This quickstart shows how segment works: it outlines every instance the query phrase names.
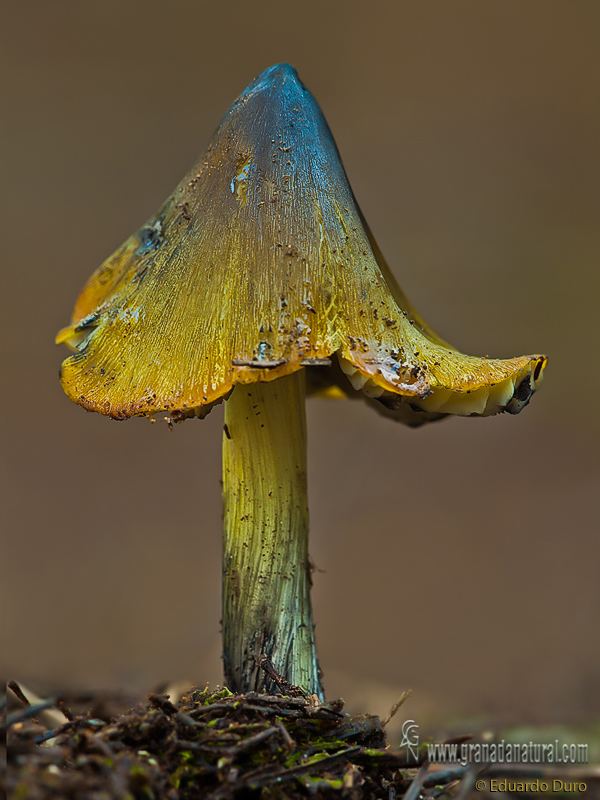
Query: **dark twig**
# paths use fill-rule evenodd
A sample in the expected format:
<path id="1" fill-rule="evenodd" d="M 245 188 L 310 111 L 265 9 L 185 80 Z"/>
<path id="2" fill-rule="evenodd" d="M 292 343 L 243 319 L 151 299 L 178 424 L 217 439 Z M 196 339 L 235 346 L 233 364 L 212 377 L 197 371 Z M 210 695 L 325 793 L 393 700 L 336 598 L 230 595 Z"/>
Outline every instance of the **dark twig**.
<path id="1" fill-rule="evenodd" d="M 102 737 L 102 732 L 94 733 L 90 731 L 83 730 L 82 733 L 91 749 L 96 749 L 106 757 L 113 759 L 115 754 L 114 750 L 106 740 Z"/>
<path id="2" fill-rule="evenodd" d="M 233 757 L 245 751 L 253 748 L 267 740 L 275 733 L 280 732 L 277 727 L 273 726 L 258 733 L 240 740 L 236 736 L 236 744 L 229 746 L 206 744 L 202 742 L 190 742 L 178 739 L 177 744 L 178 749 L 192 749 L 207 753 L 220 754 L 226 757 Z M 217 738 L 225 739 L 232 734 L 225 734 Z"/>
<path id="3" fill-rule="evenodd" d="M 450 794 L 451 790 L 457 788 L 460 784 L 460 780 L 456 779 L 458 780 L 454 780 L 442 787 L 436 788 L 429 793 L 429 797 L 434 798 L 440 797 L 445 794 Z"/>
<path id="4" fill-rule="evenodd" d="M 176 716 L 176 720 L 181 723 L 191 728 L 198 728 L 204 730 L 208 725 L 208 723 L 200 721 L 195 720 L 190 716 L 182 712 L 178 712 Z"/>
<path id="5" fill-rule="evenodd" d="M 71 710 L 67 706 L 63 700 L 58 700 L 58 706 L 59 710 L 63 713 L 67 720 L 71 722 L 74 721 L 74 716 Z"/>
<path id="6" fill-rule="evenodd" d="M 301 688 L 292 684 L 283 677 L 276 671 L 268 657 L 263 655 L 260 659 L 259 662 L 260 667 L 262 668 L 278 687 L 283 694 L 287 694 L 293 697 L 300 697 L 307 698 L 308 696 L 306 692 Z"/>
<path id="7" fill-rule="evenodd" d="M 13 680 L 7 682 L 7 686 L 23 704 L 26 707 L 31 706 L 30 702 L 25 695 L 17 682 Z"/>
<path id="8" fill-rule="evenodd" d="M 426 778 L 429 766 L 429 762 L 427 760 L 421 767 L 411 783 L 404 796 L 404 800 L 417 800 Z"/>
<path id="9" fill-rule="evenodd" d="M 61 726 L 52 730 L 47 731 L 45 734 L 35 737 L 33 741 L 37 744 L 40 744 L 59 735 L 76 726 L 78 721 L 72 719 L 68 721 Z"/>
<path id="10" fill-rule="evenodd" d="M 25 720 L 55 705 L 55 701 L 52 699 L 48 699 L 40 703 L 33 705 L 28 705 L 27 707 L 9 715 L 7 722 L 7 726 L 10 727 L 15 724 Z"/>
<path id="11" fill-rule="evenodd" d="M 245 695 L 246 700 L 250 700 L 254 703 L 264 704 L 268 706 L 275 705 L 283 705 L 287 707 L 302 708 L 306 706 L 306 699 L 302 697 L 296 697 L 260 694 L 256 692 L 250 692 Z"/>
<path id="12" fill-rule="evenodd" d="M 251 704 L 244 704 L 244 711 L 254 711 L 266 715 L 287 716 L 298 717 L 298 711 L 284 708 L 270 708 L 267 706 L 262 706 Z M 232 711 L 232 705 L 224 703 L 216 703 L 214 704 L 190 711 L 190 716 L 197 716 L 212 715 L 215 710 Z"/>
<path id="13" fill-rule="evenodd" d="M 437 772 L 431 773 L 424 782 L 424 787 L 436 786 L 440 784 L 447 783 L 463 777 L 464 774 L 469 770 L 469 766 L 463 766 L 454 769 L 450 769 Z"/>
<path id="14" fill-rule="evenodd" d="M 46 707 L 42 709 L 42 703 L 46 702 L 46 699 L 39 697 L 29 690 L 12 680 L 7 685 L 10 690 L 24 706 L 29 707 L 33 705 L 36 706 L 39 712 L 38 722 L 48 729 L 53 729 L 65 723 L 68 719 L 62 711 L 58 709 L 56 700 L 48 698 L 50 704 Z"/>
<path id="15" fill-rule="evenodd" d="M 267 740 L 275 734 L 280 732 L 276 726 L 272 726 L 258 733 L 244 739 L 238 744 L 228 748 L 222 748 L 222 751 L 227 755 L 234 756 L 253 748 Z"/>
<path id="16" fill-rule="evenodd" d="M 289 750 L 293 750 L 295 745 L 294 741 L 281 720 L 276 721 L 276 725 L 280 733 L 285 745 Z"/>
<path id="17" fill-rule="evenodd" d="M 345 761 L 360 750 L 360 747 L 353 747 L 310 763 L 287 769 L 264 772 L 260 775 L 248 775 L 238 782 L 230 784 L 228 788 L 221 788 L 209 796 L 209 800 L 219 800 L 246 788 L 258 789 L 276 783 L 278 785 L 304 775 L 317 771 L 325 771 Z"/>
<path id="18" fill-rule="evenodd" d="M 470 767 L 465 773 L 455 798 L 458 800 L 466 800 L 472 792 L 478 772 L 478 771 Z"/>
<path id="19" fill-rule="evenodd" d="M 386 726 L 396 714 L 400 708 L 404 703 L 409 698 L 412 693 L 412 688 L 404 691 L 396 702 L 391 708 L 387 716 L 381 723 L 382 728 L 385 728 Z"/>
<path id="20" fill-rule="evenodd" d="M 166 696 L 158 694 L 152 693 L 148 696 L 148 703 L 155 708 L 159 709 L 169 716 L 174 715 L 178 712 L 178 709 Z"/>

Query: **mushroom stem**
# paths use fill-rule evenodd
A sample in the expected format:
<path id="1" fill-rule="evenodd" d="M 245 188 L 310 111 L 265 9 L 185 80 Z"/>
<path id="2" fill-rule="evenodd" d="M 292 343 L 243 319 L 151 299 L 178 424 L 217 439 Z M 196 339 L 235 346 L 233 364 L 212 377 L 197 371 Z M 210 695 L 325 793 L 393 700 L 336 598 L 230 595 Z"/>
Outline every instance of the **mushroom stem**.
<path id="1" fill-rule="evenodd" d="M 305 375 L 302 370 L 277 380 L 236 386 L 225 404 L 225 423 L 223 443 L 224 540 L 223 550 L 223 632 L 225 681 L 231 690 L 239 692 L 272 692 L 275 687 L 260 666 L 261 657 L 267 656 L 280 676 L 309 693 L 323 697 L 316 651 L 310 595 L 310 569 L 308 555 L 308 522 L 306 457 Z"/>

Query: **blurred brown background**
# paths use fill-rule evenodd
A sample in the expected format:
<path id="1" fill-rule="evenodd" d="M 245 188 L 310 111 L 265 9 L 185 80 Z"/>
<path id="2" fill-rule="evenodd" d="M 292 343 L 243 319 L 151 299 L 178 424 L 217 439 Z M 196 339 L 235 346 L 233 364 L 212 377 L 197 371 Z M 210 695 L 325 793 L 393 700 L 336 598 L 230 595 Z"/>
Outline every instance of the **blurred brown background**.
<path id="1" fill-rule="evenodd" d="M 416 690 L 408 713 L 421 721 L 468 714 L 512 722 L 576 722 L 600 717 L 598 486 L 598 315 L 600 239 L 600 3 L 544 0 L 424 2 L 200 2 L 37 0 L 5 9 L 1 48 L 6 90 L 2 128 L 5 159 L 2 222 L 3 462 L 4 554 L 2 671 L 40 690 L 50 686 L 152 688 L 163 680 L 220 681 L 220 444 L 223 409 L 173 430 L 139 419 L 120 424 L 79 410 L 62 395 L 56 372 L 67 351 L 53 347 L 55 330 L 67 323 L 76 295 L 92 270 L 153 213 L 202 151 L 227 108 L 258 72 L 275 62 L 290 61 L 320 103 L 338 143 L 353 188 L 384 253 L 414 305 L 440 334 L 468 352 L 502 357 L 543 351 L 551 356 L 544 386 L 521 417 L 449 420 L 414 432 L 383 419 L 361 404 L 312 401 L 309 407 L 311 551 L 318 568 L 313 595 L 321 660 L 329 696 L 343 694 L 352 706 L 383 714 L 404 687 Z"/>

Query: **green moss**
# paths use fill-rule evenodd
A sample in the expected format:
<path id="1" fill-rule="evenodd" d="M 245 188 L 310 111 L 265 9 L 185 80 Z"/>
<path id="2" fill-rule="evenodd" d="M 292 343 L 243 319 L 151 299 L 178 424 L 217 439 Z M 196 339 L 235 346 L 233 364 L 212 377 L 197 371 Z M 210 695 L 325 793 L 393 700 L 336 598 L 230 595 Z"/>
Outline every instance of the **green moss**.
<path id="1" fill-rule="evenodd" d="M 210 705 L 232 696 L 233 693 L 225 687 L 221 687 L 217 685 L 215 692 L 211 693 L 205 693 L 208 695 L 203 705 Z"/>
<path id="2" fill-rule="evenodd" d="M 297 779 L 300 783 L 308 789 L 314 791 L 317 789 L 343 789 L 343 780 L 316 776 L 298 776 Z"/>
<path id="3" fill-rule="evenodd" d="M 196 782 L 201 774 L 203 773 L 203 767 L 200 765 L 188 763 L 179 766 L 176 770 L 172 772 L 169 778 L 170 784 L 176 789 L 182 789 Z M 191 755 L 193 754 L 186 753 L 185 755 Z M 186 759 L 189 761 L 192 759 Z"/>

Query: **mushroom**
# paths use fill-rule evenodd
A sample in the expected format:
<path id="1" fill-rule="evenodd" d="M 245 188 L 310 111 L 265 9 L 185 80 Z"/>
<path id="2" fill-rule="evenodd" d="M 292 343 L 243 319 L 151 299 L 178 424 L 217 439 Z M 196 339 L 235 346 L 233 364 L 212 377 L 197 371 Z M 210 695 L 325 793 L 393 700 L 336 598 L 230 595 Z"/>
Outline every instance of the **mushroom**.
<path id="1" fill-rule="evenodd" d="M 174 422 L 206 416 L 217 403 L 226 400 L 223 448 L 224 539 L 223 552 L 223 653 L 226 684 L 234 691 L 273 690 L 272 673 L 261 669 L 261 659 L 267 658 L 282 678 L 310 694 L 323 695 L 309 594 L 311 567 L 308 554 L 305 393 L 362 397 L 387 416 L 414 427 L 449 415 L 476 416 L 521 412 L 542 380 L 546 358 L 539 354 L 502 360 L 465 356 L 438 336 L 412 308 L 386 264 L 355 201 L 330 130 L 318 106 L 291 66 L 282 63 L 266 70 L 253 81 L 228 111 L 203 155 L 154 217 L 132 236 L 92 275 L 75 305 L 71 324 L 56 336 L 75 352 L 61 364 L 61 382 L 68 396 L 83 407 L 118 420 L 167 411 Z"/>

